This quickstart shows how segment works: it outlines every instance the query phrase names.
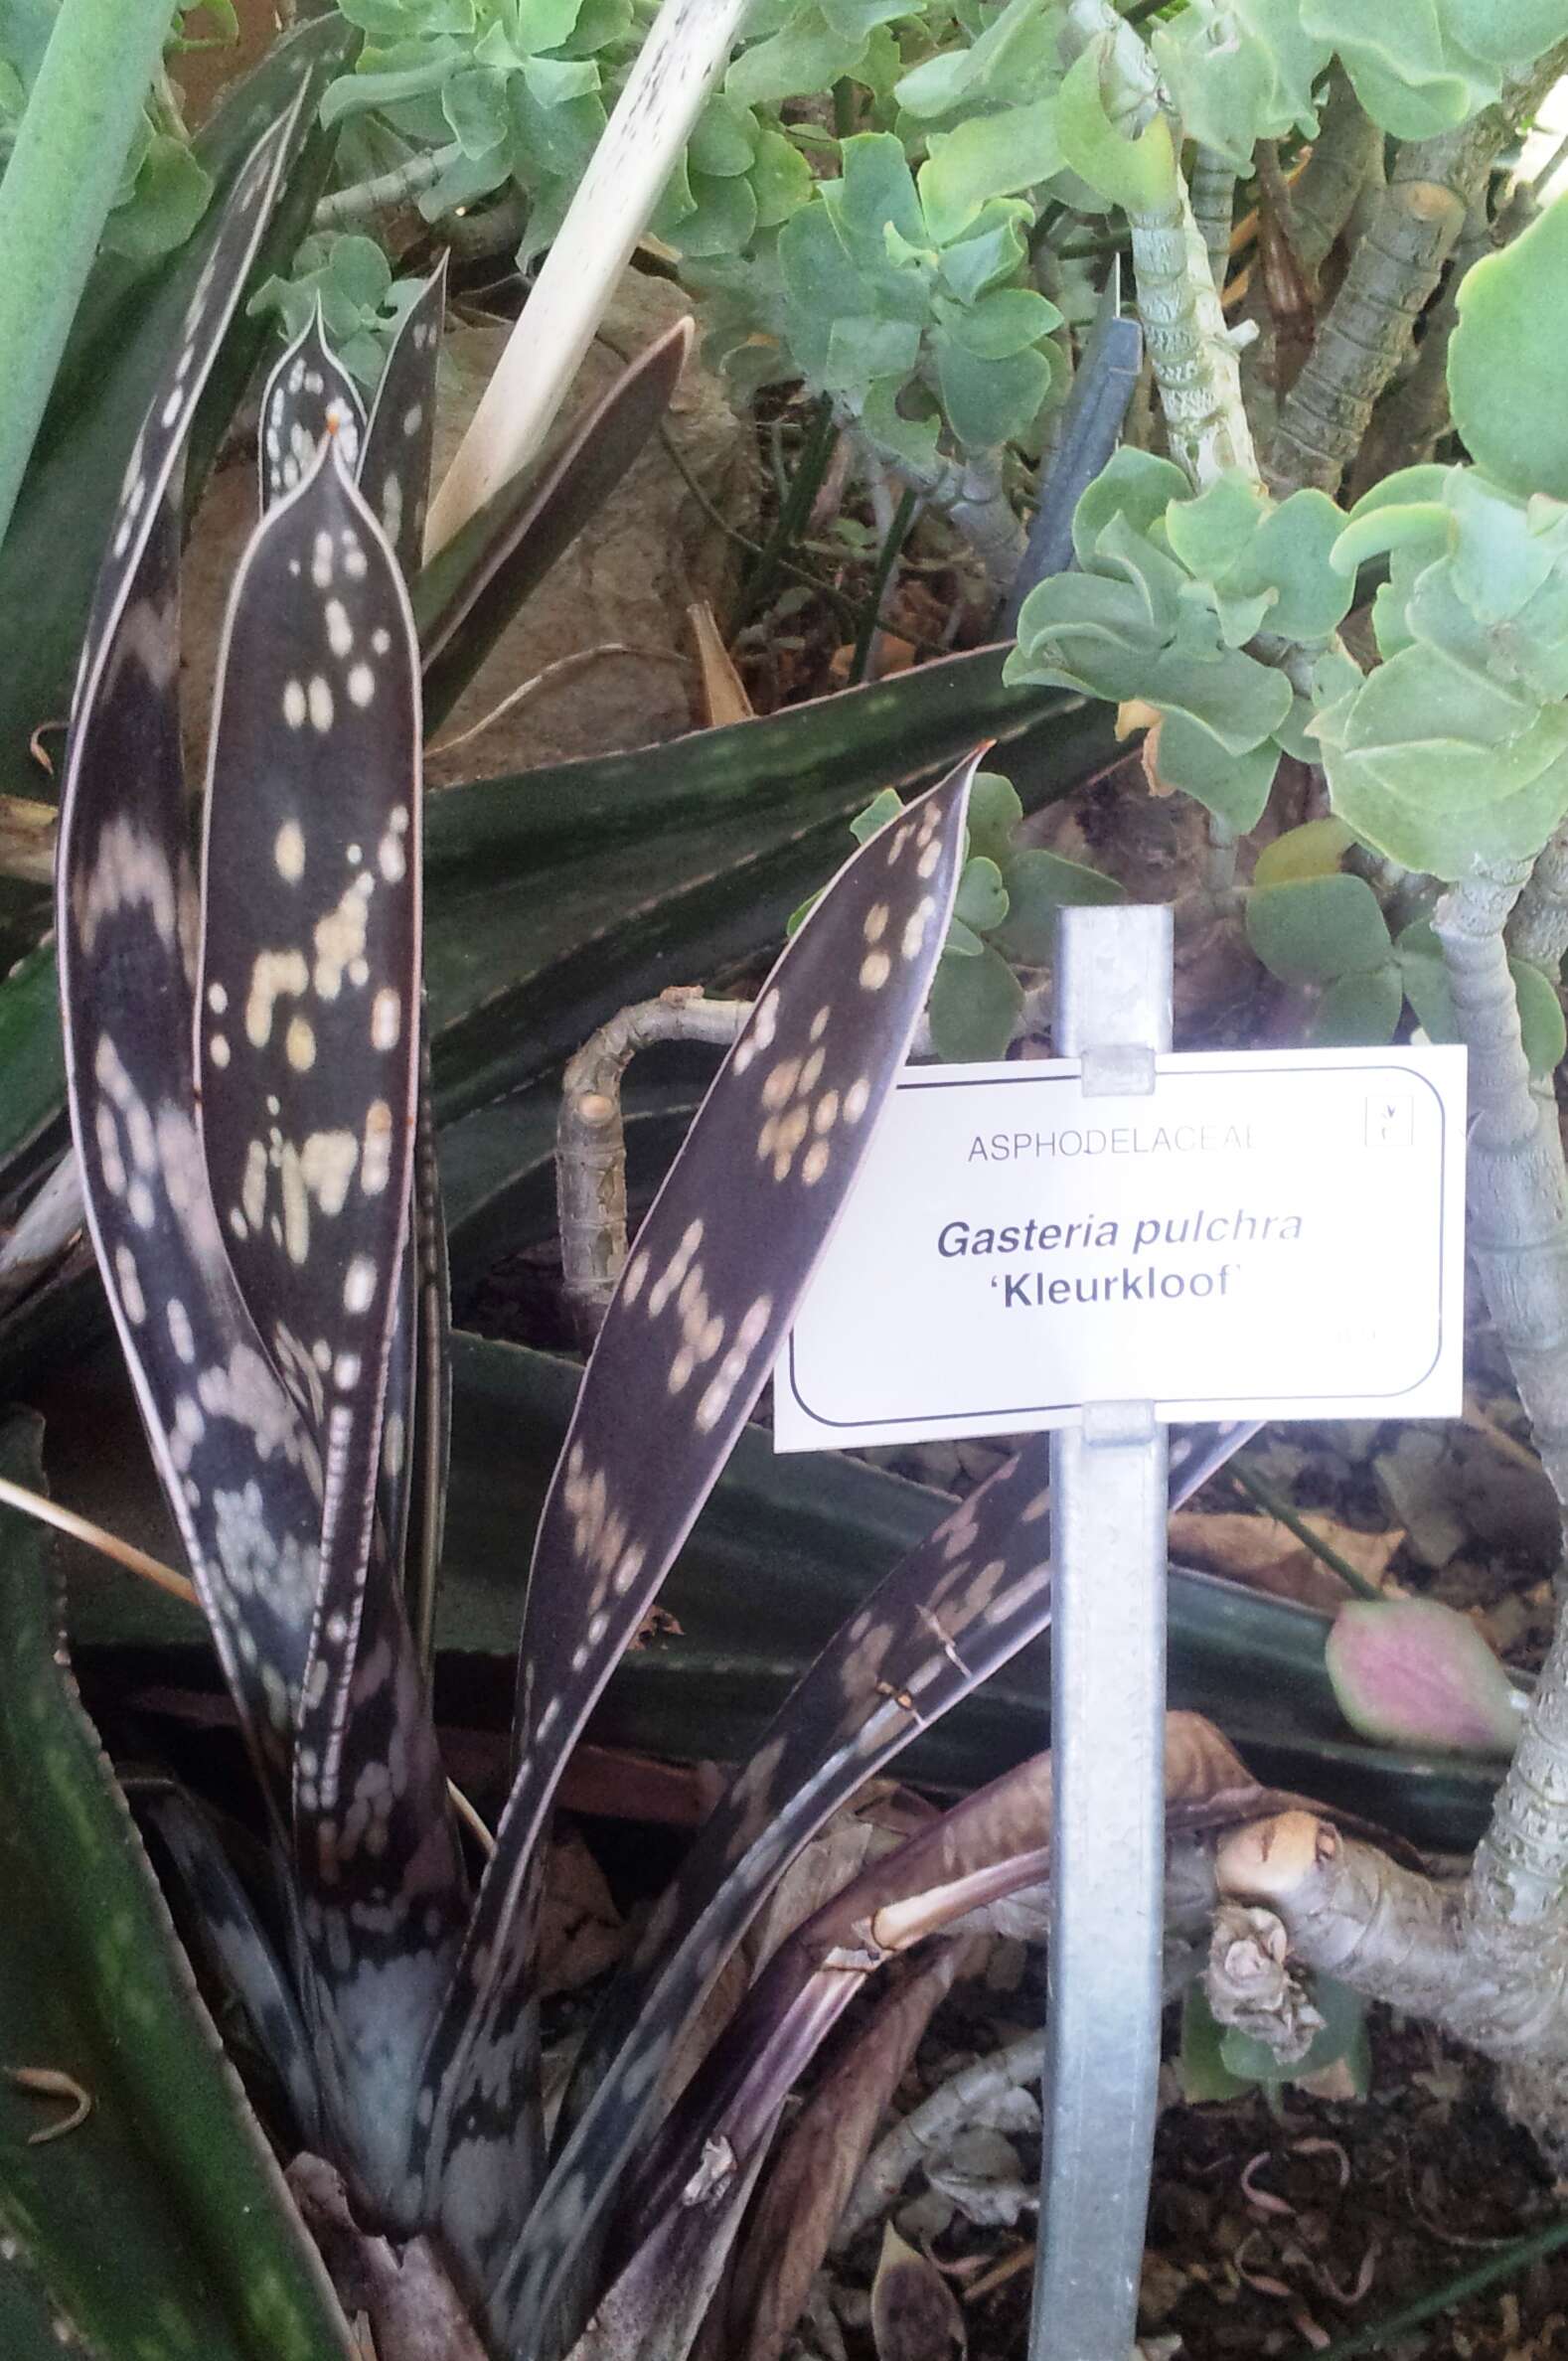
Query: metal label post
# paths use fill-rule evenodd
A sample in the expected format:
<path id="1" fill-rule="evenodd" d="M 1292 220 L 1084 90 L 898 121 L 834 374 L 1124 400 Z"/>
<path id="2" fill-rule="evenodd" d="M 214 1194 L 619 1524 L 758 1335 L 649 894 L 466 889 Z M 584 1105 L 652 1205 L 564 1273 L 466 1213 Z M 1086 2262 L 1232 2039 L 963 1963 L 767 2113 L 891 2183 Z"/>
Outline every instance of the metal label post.
<path id="1" fill-rule="evenodd" d="M 1036 2278 L 1030 2361 L 1127 2361 L 1133 2347 L 1149 2194 L 1160 2051 L 1164 1859 L 1164 1756 L 1168 1448 L 1149 1400 L 1088 1404 L 1079 1425 L 1052 1437 L 1052 1744 L 1054 1791 L 1041 2262 Z M 1062 909 L 1057 934 L 1055 1049 L 1081 1061 L 1084 1096 L 1153 1094 L 1156 1053 L 1172 1046 L 1172 924 L 1168 907 Z"/>

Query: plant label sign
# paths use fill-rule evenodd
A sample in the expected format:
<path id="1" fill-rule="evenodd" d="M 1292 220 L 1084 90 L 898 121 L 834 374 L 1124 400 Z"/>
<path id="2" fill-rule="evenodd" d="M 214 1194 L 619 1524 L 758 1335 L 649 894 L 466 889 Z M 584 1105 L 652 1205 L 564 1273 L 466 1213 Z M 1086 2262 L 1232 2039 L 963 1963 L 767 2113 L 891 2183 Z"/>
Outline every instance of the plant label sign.
<path id="1" fill-rule="evenodd" d="M 1152 1095 L 1085 1095 L 1077 1060 L 910 1068 L 892 1095 L 858 1185 L 822 1260 L 775 1373 L 775 1435 L 781 1452 L 1030 1431 L 1071 1423 L 1087 1402 L 1149 1398 L 1162 1421 L 1454 1415 L 1462 1408 L 1466 1052 L 1453 1046 L 1397 1049 L 1175 1053 L 1158 1056 Z"/>

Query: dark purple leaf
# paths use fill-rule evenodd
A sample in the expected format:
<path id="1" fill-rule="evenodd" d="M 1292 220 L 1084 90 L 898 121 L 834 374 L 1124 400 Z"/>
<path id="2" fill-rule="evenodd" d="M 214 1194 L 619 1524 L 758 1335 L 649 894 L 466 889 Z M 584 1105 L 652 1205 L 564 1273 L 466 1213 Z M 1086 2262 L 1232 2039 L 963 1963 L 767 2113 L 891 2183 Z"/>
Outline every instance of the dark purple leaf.
<path id="1" fill-rule="evenodd" d="M 220 667 L 204 859 L 200 1029 L 204 1138 L 214 1193 L 239 1286 L 321 1456 L 321 1581 L 295 1734 L 294 1822 L 317 2053 L 329 2110 L 379 2204 L 406 2209 L 403 2175 L 419 2056 L 455 1957 L 466 1893 L 428 1708 L 385 1528 L 376 1522 L 383 1415 L 410 1200 L 418 1069 L 420 899 L 418 657 L 399 567 L 329 435 L 298 489 L 273 504 L 239 565 Z"/>
<path id="2" fill-rule="evenodd" d="M 425 2070 L 435 2105 L 431 2187 L 449 2180 L 467 2196 L 482 2182 L 482 2161 L 461 2152 L 503 2136 L 475 2108 L 511 2035 L 528 1967 L 526 1918 L 531 1865 L 561 1767 L 610 1671 L 635 1634 L 771 1368 L 797 1305 L 850 1189 L 914 1028 L 945 931 L 963 852 L 968 791 L 978 754 L 918 800 L 847 864 L 776 966 L 715 1080 L 648 1216 L 597 1339 L 541 1520 L 520 1642 L 519 1770 L 459 1972 Z M 585 2227 L 589 2194 L 571 2174 L 551 2210 L 549 2247 Z M 472 2236 L 450 2203 L 443 2219 L 454 2242 Z M 463 2245 L 482 2275 L 502 2259 Z M 521 2224 L 498 2208 L 495 2241 Z M 640 2121 L 652 2084 L 636 2086 L 635 2121 Z"/>
<path id="3" fill-rule="evenodd" d="M 321 2143 L 320 2099 L 308 2041 L 293 1989 L 284 1976 L 271 1944 L 218 1834 L 195 1803 L 171 1786 L 138 1803 L 141 1821 L 155 1831 L 171 1859 L 199 1924 L 200 1936 L 249 2021 L 254 2038 L 267 2059 L 294 2112 L 299 2144 L 317 2148 Z"/>
<path id="4" fill-rule="evenodd" d="M 1049 1623 L 1049 1437 L 1041 1434 L 979 1489 L 890 1573 L 819 1656 L 705 1824 L 589 2035 L 574 2094 L 581 2110 L 529 2223 L 519 2253 L 549 2240 L 559 2193 L 574 2183 L 607 2193 L 630 2157 L 673 2047 L 766 1895 L 800 1848 L 872 1773 L 1012 1656 Z M 1249 1430 L 1196 1431 L 1173 1450 L 1173 1496 L 1181 1500 Z M 568 2202 L 553 2224 L 562 2268 L 575 2242 Z"/>
<path id="5" fill-rule="evenodd" d="M 68 1086 L 93 1243 L 153 1452 L 230 1681 L 278 1812 L 316 1587 L 321 1473 L 309 1439 L 262 1346 L 226 1255 L 201 1148 L 192 1061 L 196 911 L 189 866 L 175 688 L 178 675 L 178 466 L 182 442 L 274 200 L 289 127 L 279 122 L 243 167 L 128 467 L 82 648 L 68 746 L 58 868 L 59 949 Z"/>
<path id="6" fill-rule="evenodd" d="M 411 583 L 420 566 L 428 496 L 436 405 L 436 372 L 445 313 L 446 259 L 445 254 L 400 322 L 379 384 L 358 467 L 359 484 L 406 577 Z"/>
<path id="7" fill-rule="evenodd" d="M 323 442 L 334 436 L 351 473 L 358 465 L 365 441 L 365 411 L 356 386 L 327 345 L 319 304 L 310 322 L 273 367 L 262 393 L 258 436 L 259 497 L 262 513 L 299 486 L 315 467 Z"/>
<path id="8" fill-rule="evenodd" d="M 657 2338 L 656 2304 L 679 2302 L 678 2287 L 739 2225 L 739 2203 L 765 2156 L 786 2098 L 848 2007 L 888 1963 L 977 1910 L 1048 1879 L 1052 1761 L 1047 1753 L 1012 1769 L 895 1850 L 874 1860 L 781 1945 L 680 2100 L 617 2213 L 606 2316 L 617 2314 L 616 2289 L 638 2290 L 650 2348 Z M 1257 1785 L 1219 1732 L 1195 1713 L 1167 1716 L 1166 1777 L 1169 1824 L 1181 1833 L 1202 1834 L 1277 1810 L 1286 1799 Z"/>

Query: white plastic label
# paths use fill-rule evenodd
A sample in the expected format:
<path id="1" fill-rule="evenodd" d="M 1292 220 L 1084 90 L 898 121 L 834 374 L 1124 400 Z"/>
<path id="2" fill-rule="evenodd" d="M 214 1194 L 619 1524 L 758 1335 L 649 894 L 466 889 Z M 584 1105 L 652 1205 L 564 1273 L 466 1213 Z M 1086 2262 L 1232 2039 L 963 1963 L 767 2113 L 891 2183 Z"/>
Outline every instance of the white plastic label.
<path id="1" fill-rule="evenodd" d="M 1077 1061 L 910 1068 L 900 1080 L 775 1371 L 775 1434 L 781 1452 L 1032 1431 L 1070 1422 L 1086 1402 L 1150 1398 L 1164 1420 L 1457 1415 L 1462 1403 L 1466 1055 L 1460 1047 L 1165 1054 L 1151 1095 L 1086 1095 Z"/>

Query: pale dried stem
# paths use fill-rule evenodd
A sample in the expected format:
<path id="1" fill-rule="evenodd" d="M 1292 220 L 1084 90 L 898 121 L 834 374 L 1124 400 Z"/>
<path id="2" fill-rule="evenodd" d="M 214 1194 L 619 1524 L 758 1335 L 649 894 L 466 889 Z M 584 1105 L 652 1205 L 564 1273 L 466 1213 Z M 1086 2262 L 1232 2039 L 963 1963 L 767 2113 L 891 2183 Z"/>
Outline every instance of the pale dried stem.
<path id="1" fill-rule="evenodd" d="M 0 1479 L 0 1501 L 83 1543 L 172 1596 L 194 1606 L 198 1603 L 194 1586 L 172 1568 L 52 1499 L 5 1479 Z"/>
<path id="2" fill-rule="evenodd" d="M 705 1000 L 700 988 L 672 988 L 657 1000 L 624 1009 L 588 1040 L 565 1067 L 556 1139 L 557 1208 L 565 1301 L 586 1342 L 596 1333 L 614 1293 L 627 1253 L 625 1138 L 620 1094 L 625 1071 L 635 1053 L 658 1042 L 684 1041 L 730 1047 L 750 1012 L 750 1002 Z"/>
<path id="3" fill-rule="evenodd" d="M 426 554 L 433 554 L 539 450 L 585 354 L 603 311 L 740 30 L 750 0 L 663 0 L 504 353 L 447 474 L 432 499 L 426 526 Z"/>
<path id="4" fill-rule="evenodd" d="M 833 2250 L 842 2253 L 898 2195 L 910 2173 L 933 2156 L 943 2154 L 957 2134 L 973 2123 L 980 2109 L 1008 2089 L 1037 2086 L 1043 2070 L 1045 2035 L 1042 2029 L 1031 2032 L 964 2068 L 939 2085 L 876 2144 L 861 2170 L 834 2233 Z"/>
<path id="5" fill-rule="evenodd" d="M 0 794 L 0 873 L 24 882 L 47 885 L 53 880 L 55 840 L 58 815 L 56 807 L 27 798 Z"/>

